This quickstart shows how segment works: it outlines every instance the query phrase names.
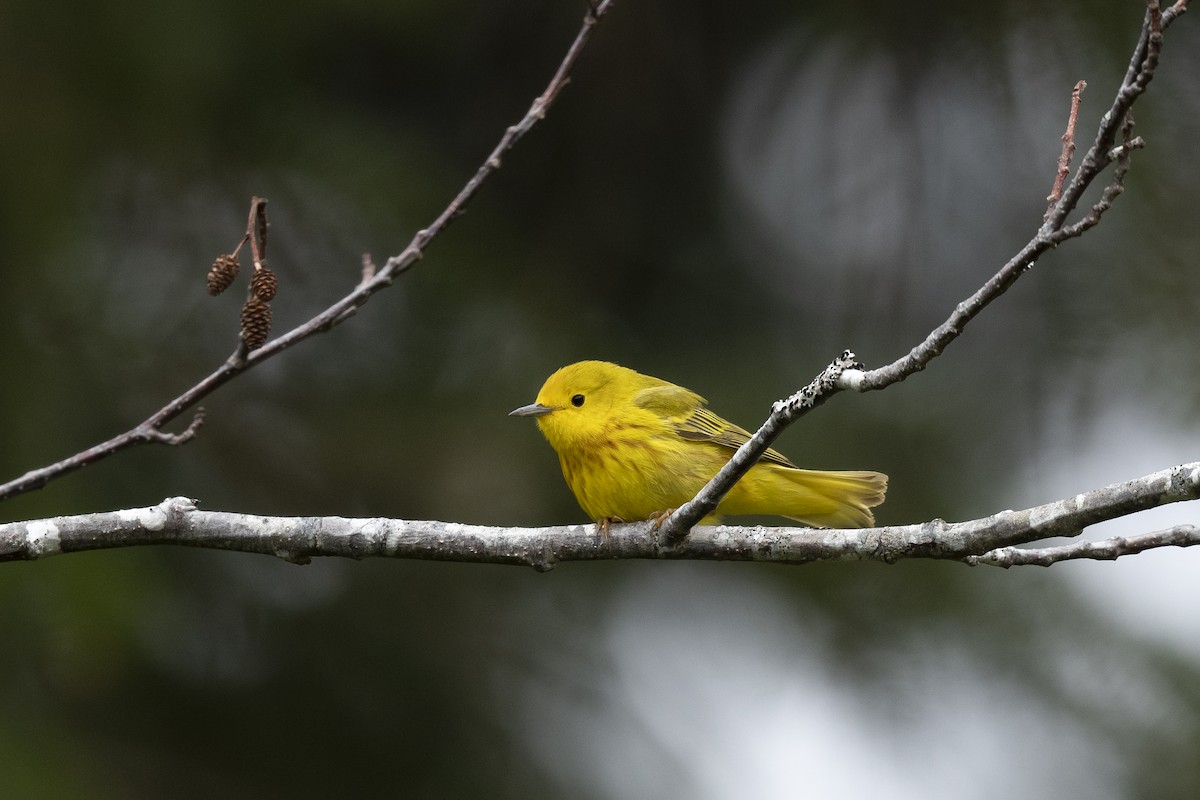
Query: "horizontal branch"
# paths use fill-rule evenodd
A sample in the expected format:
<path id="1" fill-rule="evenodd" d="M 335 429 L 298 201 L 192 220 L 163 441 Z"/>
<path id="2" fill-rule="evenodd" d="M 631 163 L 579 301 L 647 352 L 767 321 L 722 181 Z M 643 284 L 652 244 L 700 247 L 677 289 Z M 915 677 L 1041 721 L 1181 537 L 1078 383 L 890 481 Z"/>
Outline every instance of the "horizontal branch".
<path id="1" fill-rule="evenodd" d="M 166 544 L 272 555 L 294 563 L 306 563 L 315 557 L 379 557 L 525 565 L 545 572 L 559 562 L 610 559 L 648 559 L 753 561 L 794 564 L 847 560 L 894 562 L 902 559 L 929 558 L 1006 566 L 1053 563 L 1070 558 L 1112 558 L 1161 546 L 1187 546 L 1200 543 L 1193 525 L 1167 533 L 1125 538 L 1121 543 L 1088 543 L 1023 552 L 1013 546 L 1055 537 L 1076 536 L 1090 525 L 1170 503 L 1200 498 L 1200 462 L 1193 462 L 1021 511 L 1004 511 L 985 518 L 955 523 L 936 520 L 919 524 L 860 529 L 714 526 L 696 527 L 685 540 L 673 545 L 649 522 L 612 525 L 607 538 L 592 524 L 534 528 L 498 527 L 381 518 L 277 517 L 200 510 L 188 498 L 176 497 L 146 508 L 0 524 L 0 561 L 32 560 L 71 552 Z"/>

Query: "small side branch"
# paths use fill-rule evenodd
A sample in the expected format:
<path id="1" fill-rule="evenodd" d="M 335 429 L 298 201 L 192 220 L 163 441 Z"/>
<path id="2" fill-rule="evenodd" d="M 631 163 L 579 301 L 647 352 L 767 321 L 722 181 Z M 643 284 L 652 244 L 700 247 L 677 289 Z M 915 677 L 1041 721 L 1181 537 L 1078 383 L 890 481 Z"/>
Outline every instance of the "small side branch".
<path id="1" fill-rule="evenodd" d="M 1075 130 L 1081 105 L 1082 93 L 1086 86 L 1086 81 L 1080 79 L 1075 86 L 1071 96 L 1071 105 L 1066 130 L 1061 138 L 1063 145 L 1062 151 L 1058 160 L 1056 176 L 1050 193 L 1047 197 L 1048 205 L 1044 220 L 1048 220 L 1055 206 L 1061 197 L 1064 183 L 1069 174 L 1071 161 L 1076 149 L 1075 138 Z"/>
<path id="2" fill-rule="evenodd" d="M 1025 548 L 1009 547 L 999 548 L 966 560 L 970 565 L 983 564 L 1007 568 L 1026 565 L 1047 566 L 1065 561 L 1081 559 L 1096 560 L 1114 560 L 1121 557 L 1168 546 L 1187 547 L 1200 544 L 1200 527 L 1188 524 L 1152 532 L 1125 537 L 1118 537 L 1094 542 L 1084 541 L 1065 545 L 1040 548 Z"/>
<path id="3" fill-rule="evenodd" d="M 155 428 L 135 429 L 135 434 L 146 441 L 150 441 L 173 446 L 184 444 L 194 438 L 204 421 L 205 413 L 204 408 L 199 408 L 194 415 L 192 421 L 184 431 L 176 434 L 168 433 Z"/>
<path id="4" fill-rule="evenodd" d="M 17 479 L 3 486 L 0 490 L 14 486 L 13 495 L 41 488 L 55 478 L 90 465 L 109 456 L 139 444 L 154 443 L 175 446 L 185 444 L 196 436 L 205 419 L 204 408 L 199 408 L 185 431 L 175 434 L 163 431 L 158 423 L 152 418 L 130 430 L 49 466 L 29 471 Z M 7 496 L 0 491 L 0 501 Z"/>
<path id="5" fill-rule="evenodd" d="M 1113 205 L 1116 199 L 1125 190 L 1125 180 L 1130 168 L 1132 152 L 1145 146 L 1144 140 L 1140 137 L 1134 137 L 1132 133 L 1134 122 L 1131 114 L 1126 117 L 1122 130 L 1123 143 L 1111 149 L 1108 157 L 1116 163 L 1111 180 L 1102 193 L 1100 200 L 1096 202 L 1088 213 L 1078 221 L 1061 229 L 1060 233 L 1063 240 L 1080 235 L 1088 229 L 1098 224 L 1101 218 Z"/>

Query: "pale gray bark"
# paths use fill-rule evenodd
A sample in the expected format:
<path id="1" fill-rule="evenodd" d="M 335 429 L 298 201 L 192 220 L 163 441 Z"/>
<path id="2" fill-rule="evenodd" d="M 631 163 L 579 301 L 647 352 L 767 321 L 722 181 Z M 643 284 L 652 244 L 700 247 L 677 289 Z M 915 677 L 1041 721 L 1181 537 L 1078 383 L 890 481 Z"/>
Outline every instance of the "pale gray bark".
<path id="1" fill-rule="evenodd" d="M 525 565 L 544 571 L 559 562 L 633 558 L 750 561 L 793 564 L 841 560 L 892 562 L 916 558 L 957 560 L 965 563 L 1010 566 L 1029 564 L 1047 565 L 1072 558 L 1111 559 L 1157 547 L 1200 545 L 1200 529 L 1191 525 L 1098 543 L 1080 542 L 1021 551 L 1014 545 L 1080 535 L 1087 526 L 1170 503 L 1200 498 L 1200 462 L 1193 462 L 1020 511 L 1006 510 L 984 518 L 955 523 L 935 520 L 918 524 L 860 529 L 816 529 L 793 527 L 701 526 L 674 545 L 648 522 L 612 525 L 607 537 L 592 524 L 537 528 L 497 527 L 381 518 L 277 517 L 199 510 L 189 498 L 170 498 L 152 507 L 0 524 L 0 561 L 39 559 L 68 552 L 165 544 L 265 554 L 302 564 L 317 557 L 379 557 Z"/>

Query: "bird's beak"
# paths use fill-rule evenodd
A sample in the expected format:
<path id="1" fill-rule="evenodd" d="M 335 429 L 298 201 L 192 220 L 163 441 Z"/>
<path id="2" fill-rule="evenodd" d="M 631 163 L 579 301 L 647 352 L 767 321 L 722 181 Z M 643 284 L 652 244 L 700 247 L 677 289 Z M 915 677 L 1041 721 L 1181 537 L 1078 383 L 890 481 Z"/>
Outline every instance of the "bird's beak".
<path id="1" fill-rule="evenodd" d="M 520 407 L 509 412 L 509 416 L 526 416 L 539 417 L 550 413 L 555 409 L 543 405 L 539 403 L 532 404 Z"/>

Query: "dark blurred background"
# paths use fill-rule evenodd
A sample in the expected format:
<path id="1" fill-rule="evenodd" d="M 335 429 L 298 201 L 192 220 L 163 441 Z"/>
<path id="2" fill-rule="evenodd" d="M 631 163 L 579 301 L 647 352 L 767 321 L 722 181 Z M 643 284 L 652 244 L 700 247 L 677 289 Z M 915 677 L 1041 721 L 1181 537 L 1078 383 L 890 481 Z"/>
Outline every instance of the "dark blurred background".
<path id="1" fill-rule="evenodd" d="M 562 566 L 546 576 L 510 567 L 374 561 L 290 565 L 263 557 L 161 548 L 82 554 L 0 568 L 0 786 L 5 797 L 623 797 L 1194 798 L 1200 790 L 1200 559 L 1186 550 L 1012 572 L 939 563 L 841 564 L 791 568 L 733 564 L 613 563 Z M 182 493 L 213 509 L 261 513 L 364 515 L 532 525 L 582 521 L 551 451 L 529 421 L 508 418 L 560 364 L 606 357 L 693 388 L 747 428 L 847 346 L 873 366 L 902 355 L 1028 240 L 1041 222 L 1074 81 L 1088 80 L 1079 138 L 1088 142 L 1124 71 L 1143 15 L 1137 2 L 955 3 L 623 2 L 604 21 L 557 105 L 415 269 L 344 325 L 254 369 L 205 402 L 209 420 L 193 444 L 132 450 L 0 506 L 3 520 L 147 505 Z M 353 287 L 364 250 L 386 259 L 432 220 L 546 83 L 578 27 L 584 2 L 228 2 L 8 3 L 0 14 L 0 480 L 57 460 L 130 427 L 217 366 L 234 348 L 242 287 L 214 300 L 203 291 L 208 264 L 239 241 L 251 194 L 269 197 L 276 334 L 302 322 Z M 1097 230 L 1049 255 L 924 373 L 881 394 L 840 396 L 785 435 L 778 447 L 806 467 L 879 469 L 892 475 L 881 523 L 968 518 L 1035 504 L 1199 457 L 1200 376 L 1194 364 L 1200 249 L 1200 21 L 1185 16 L 1168 34 L 1160 72 L 1135 113 L 1149 147 L 1138 154 L 1124 194 Z M 1105 527 L 1098 536 L 1196 520 L 1183 504 Z"/>

